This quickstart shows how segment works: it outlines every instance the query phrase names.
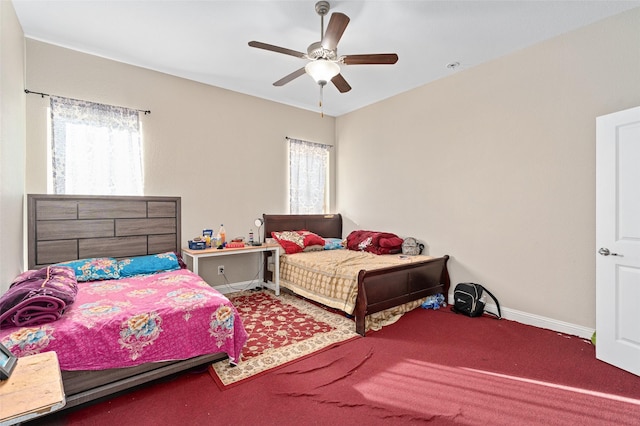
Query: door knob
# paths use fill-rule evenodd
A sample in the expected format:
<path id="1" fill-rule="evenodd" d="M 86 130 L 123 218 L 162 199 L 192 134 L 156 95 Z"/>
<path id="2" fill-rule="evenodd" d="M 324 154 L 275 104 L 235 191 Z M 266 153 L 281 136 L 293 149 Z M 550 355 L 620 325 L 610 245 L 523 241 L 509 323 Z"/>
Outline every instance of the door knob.
<path id="1" fill-rule="evenodd" d="M 600 255 L 607 256 L 611 255 L 614 256 L 621 256 L 620 254 L 616 253 L 612 253 L 606 248 L 600 248 L 598 252 Z"/>

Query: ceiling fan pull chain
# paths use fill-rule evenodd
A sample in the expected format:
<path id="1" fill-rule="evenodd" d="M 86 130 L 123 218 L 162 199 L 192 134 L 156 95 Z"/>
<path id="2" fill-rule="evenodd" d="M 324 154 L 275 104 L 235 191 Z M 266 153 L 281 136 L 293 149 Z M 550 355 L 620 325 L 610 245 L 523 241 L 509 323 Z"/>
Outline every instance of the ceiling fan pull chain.
<path id="1" fill-rule="evenodd" d="M 320 98 L 319 105 L 321 114 L 321 118 L 325 117 L 324 116 L 323 111 L 323 89 L 324 85 L 319 85 L 320 87 Z"/>

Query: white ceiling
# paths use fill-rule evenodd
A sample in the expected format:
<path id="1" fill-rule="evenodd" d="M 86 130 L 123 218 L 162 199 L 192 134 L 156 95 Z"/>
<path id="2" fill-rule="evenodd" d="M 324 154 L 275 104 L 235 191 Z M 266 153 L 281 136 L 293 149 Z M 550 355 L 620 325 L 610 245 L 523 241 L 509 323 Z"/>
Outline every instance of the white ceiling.
<path id="1" fill-rule="evenodd" d="M 310 110 L 318 110 L 319 88 L 306 74 L 281 87 L 274 87 L 272 83 L 305 65 L 304 59 L 249 47 L 247 42 L 254 40 L 304 52 L 309 44 L 320 40 L 320 18 L 315 11 L 315 0 L 264 1 L 170 0 L 12 0 L 26 37 L 274 101 Z M 352 87 L 351 92 L 340 94 L 332 85 L 324 89 L 324 114 L 338 116 L 433 81 L 635 7 L 640 7 L 640 0 L 602 1 L 490 1 L 484 0 L 452 1 L 355 1 L 337 0 L 331 2 L 331 12 L 338 11 L 348 15 L 351 20 L 339 43 L 339 54 L 397 53 L 400 59 L 396 65 L 342 65 L 342 74 Z M 460 62 L 456 70 L 447 69 L 447 63 Z M 47 87 L 30 87 L 29 90 L 48 91 Z"/>

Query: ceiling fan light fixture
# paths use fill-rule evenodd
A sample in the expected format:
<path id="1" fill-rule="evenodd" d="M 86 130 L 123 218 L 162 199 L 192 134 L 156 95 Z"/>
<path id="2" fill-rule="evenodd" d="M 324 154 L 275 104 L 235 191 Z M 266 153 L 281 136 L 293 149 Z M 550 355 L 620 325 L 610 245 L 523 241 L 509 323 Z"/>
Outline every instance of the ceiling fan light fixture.
<path id="1" fill-rule="evenodd" d="M 328 82 L 335 76 L 340 73 L 340 68 L 338 64 L 334 62 L 323 59 L 320 59 L 309 62 L 305 67 L 306 73 L 310 75 L 314 80 L 317 84 L 324 85 Z"/>

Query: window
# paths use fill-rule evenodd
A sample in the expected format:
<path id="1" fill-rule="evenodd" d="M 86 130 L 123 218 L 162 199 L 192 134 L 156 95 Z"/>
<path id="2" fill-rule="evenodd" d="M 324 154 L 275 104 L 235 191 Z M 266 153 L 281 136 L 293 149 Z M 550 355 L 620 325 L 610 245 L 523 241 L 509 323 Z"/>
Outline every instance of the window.
<path id="1" fill-rule="evenodd" d="M 320 144 L 293 139 L 289 139 L 289 202 L 291 214 L 319 214 L 326 213 L 328 209 L 329 145 Z"/>
<path id="2" fill-rule="evenodd" d="M 52 141 L 51 147 L 52 169 L 51 175 L 53 192 L 57 194 L 113 195 L 143 195 L 143 189 L 142 146 L 141 148 L 139 114 L 137 110 L 51 96 L 51 107 Z"/>

